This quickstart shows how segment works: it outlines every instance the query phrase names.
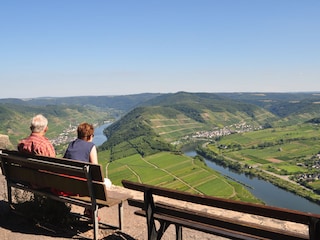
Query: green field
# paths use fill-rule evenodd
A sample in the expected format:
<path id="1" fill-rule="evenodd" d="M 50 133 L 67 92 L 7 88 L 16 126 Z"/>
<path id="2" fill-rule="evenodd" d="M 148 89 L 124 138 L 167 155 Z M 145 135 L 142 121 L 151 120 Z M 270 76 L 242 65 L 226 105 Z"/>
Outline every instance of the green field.
<path id="1" fill-rule="evenodd" d="M 203 124 L 201 124 L 189 118 L 187 118 L 183 115 L 179 115 L 174 118 L 165 118 L 161 115 L 159 114 L 157 115 L 151 115 L 149 120 L 150 124 L 158 135 L 170 142 L 174 140 L 179 139 L 180 137 L 188 135 L 201 130 L 203 129 Z"/>
<path id="2" fill-rule="evenodd" d="M 308 158 L 316 154 L 320 151 L 320 129 L 317 125 L 305 124 L 282 128 L 268 129 L 264 130 L 231 135 L 222 138 L 219 142 L 220 145 L 224 145 L 227 147 L 220 151 L 221 154 L 231 157 L 237 160 L 246 162 L 252 165 L 252 161 L 258 164 L 265 164 L 272 163 L 278 164 L 284 161 L 287 162 L 291 160 L 295 160 L 294 164 L 300 160 L 304 160 L 304 158 Z M 211 148 L 214 149 L 213 145 Z"/>
<path id="3" fill-rule="evenodd" d="M 167 152 L 158 153 L 144 158 L 137 154 L 132 156 L 114 161 L 110 163 L 106 161 L 108 153 L 104 151 L 99 153 L 99 161 L 107 171 L 107 175 L 115 185 L 121 185 L 121 181 L 124 179 L 174 189 L 197 194 L 203 194 L 230 199 L 239 200 L 249 202 L 259 202 L 245 187 L 222 176 L 217 172 L 209 168 L 201 161 L 183 155 L 179 155 Z"/>

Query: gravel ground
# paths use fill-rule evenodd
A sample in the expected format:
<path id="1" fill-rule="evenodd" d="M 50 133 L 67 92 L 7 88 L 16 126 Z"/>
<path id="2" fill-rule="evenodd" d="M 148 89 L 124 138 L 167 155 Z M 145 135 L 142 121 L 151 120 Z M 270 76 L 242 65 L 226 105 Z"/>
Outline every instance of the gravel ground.
<path id="1" fill-rule="evenodd" d="M 0 240 L 46 240 L 85 239 L 92 239 L 93 235 L 92 224 L 85 220 L 81 219 L 73 226 L 68 228 L 37 224 L 29 218 L 9 210 L 6 194 L 6 186 L 4 177 L 0 174 Z M 109 226 L 118 226 L 118 210 L 116 206 L 108 208 L 106 207 L 99 210 L 99 215 L 101 219 L 101 223 L 99 229 L 99 239 L 108 240 L 143 240 L 147 239 L 147 235 L 146 222 L 145 218 L 135 215 L 134 212 L 137 209 L 124 202 L 124 225 L 122 231 L 116 230 Z M 209 208 L 199 205 L 191 205 L 185 202 L 181 202 L 170 200 L 174 204 L 220 215 L 228 216 L 232 219 L 240 219 L 277 227 L 288 230 L 307 234 L 307 228 L 303 225 L 274 220 L 236 212 L 229 211 L 224 211 L 214 208 Z M 221 240 L 226 240 L 226 238 L 219 237 L 204 233 L 188 229 L 183 229 L 183 240 L 190 240 L 196 239 L 207 240 L 212 239 Z M 129 193 L 134 198 L 142 199 L 142 194 L 121 187 L 111 186 L 121 192 Z M 162 240 L 168 240 L 175 239 L 175 230 L 173 226 L 170 226 L 165 233 Z M 84 211 L 82 207 L 72 207 L 72 212 L 81 214 Z M 169 200 L 158 198 L 157 200 L 169 202 Z"/>

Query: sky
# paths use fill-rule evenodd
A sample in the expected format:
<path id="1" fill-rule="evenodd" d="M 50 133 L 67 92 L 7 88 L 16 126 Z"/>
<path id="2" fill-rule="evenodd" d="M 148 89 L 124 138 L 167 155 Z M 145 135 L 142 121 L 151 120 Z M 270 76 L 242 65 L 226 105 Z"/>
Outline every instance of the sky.
<path id="1" fill-rule="evenodd" d="M 134 0 L 0 0 L 0 98 L 24 98 L 80 96 L 121 95 L 144 93 L 173 93 L 181 91 L 194 92 L 285 92 L 320 91 L 320 0 Z"/>

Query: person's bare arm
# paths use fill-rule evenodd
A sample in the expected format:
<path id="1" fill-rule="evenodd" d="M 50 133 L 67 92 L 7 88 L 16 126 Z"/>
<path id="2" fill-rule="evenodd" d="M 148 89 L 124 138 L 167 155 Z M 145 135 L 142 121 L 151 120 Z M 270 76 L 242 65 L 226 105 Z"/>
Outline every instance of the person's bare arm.
<path id="1" fill-rule="evenodd" d="M 95 164 L 99 164 L 98 163 L 97 151 L 96 146 L 93 146 L 92 150 L 91 148 L 90 157 L 90 162 Z"/>

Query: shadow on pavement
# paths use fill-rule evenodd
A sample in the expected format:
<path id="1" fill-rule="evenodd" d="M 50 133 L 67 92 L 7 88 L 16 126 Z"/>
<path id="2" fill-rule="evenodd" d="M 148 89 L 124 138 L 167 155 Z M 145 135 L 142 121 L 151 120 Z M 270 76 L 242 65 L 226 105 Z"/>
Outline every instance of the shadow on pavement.
<path id="1" fill-rule="evenodd" d="M 70 225 L 62 228 L 57 226 L 37 222 L 33 219 L 20 213 L 19 211 L 12 210 L 7 202 L 3 200 L 0 200 L 0 228 L 8 230 L 10 232 L 25 235 L 24 239 L 32 239 L 31 235 L 32 236 L 36 236 L 38 240 L 40 236 L 57 238 L 74 239 L 92 239 L 92 229 L 93 227 L 91 222 L 87 221 L 80 220 L 76 221 Z M 103 240 L 135 240 L 132 237 L 120 231 L 117 231 L 113 228 L 108 227 L 107 225 L 102 224 L 99 227 L 100 236 L 102 233 L 103 238 L 99 238 Z M 1 233 L 0 238 L 1 240 Z"/>
<path id="2" fill-rule="evenodd" d="M 69 232 L 69 233 L 64 230 L 60 229 L 55 229 L 51 226 L 44 226 L 38 223 L 32 219 L 15 211 L 11 209 L 8 203 L 2 200 L 0 203 L 0 227 L 8 230 L 13 232 L 30 235 L 42 235 L 56 237 L 60 237 L 71 238 L 76 234 Z M 26 239 L 30 239 L 27 236 Z"/>

